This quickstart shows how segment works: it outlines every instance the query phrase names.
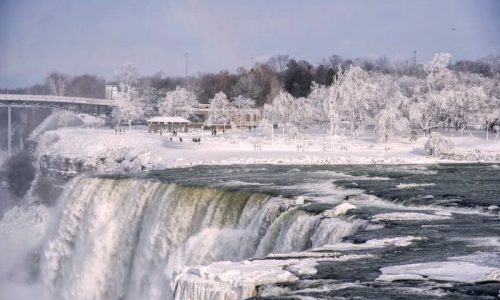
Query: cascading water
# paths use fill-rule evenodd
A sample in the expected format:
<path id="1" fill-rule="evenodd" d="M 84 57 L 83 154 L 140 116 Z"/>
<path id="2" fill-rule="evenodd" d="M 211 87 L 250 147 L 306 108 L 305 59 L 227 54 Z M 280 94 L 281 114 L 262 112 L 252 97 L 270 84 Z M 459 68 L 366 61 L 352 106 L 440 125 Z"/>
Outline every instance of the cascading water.
<path id="1" fill-rule="evenodd" d="M 39 202 L 25 196 L 25 204 L 8 209 L 0 222 L 0 299 L 166 299 L 227 300 L 253 297 L 303 297 L 328 299 L 342 296 L 384 299 L 399 298 L 406 299 L 442 297 L 461 299 L 496 298 L 499 290 L 498 183 L 500 179 L 497 165 L 452 166 L 442 165 L 424 167 L 392 166 L 341 166 L 327 167 L 335 172 L 325 172 L 325 167 L 304 167 L 290 171 L 289 166 L 269 166 L 199 167 L 169 170 L 137 176 L 77 177 L 67 184 L 57 201 Z M 456 185 L 465 176 L 471 180 Z M 269 195 L 284 194 L 282 198 Z"/>
<path id="2" fill-rule="evenodd" d="M 336 242 L 366 225 L 364 221 L 351 221 L 328 217 L 303 210 L 301 201 L 246 192 L 237 192 L 201 187 L 189 187 L 143 179 L 112 179 L 84 177 L 69 185 L 59 201 L 59 208 L 52 232 L 49 236 L 43 253 L 41 274 L 54 297 L 64 299 L 164 299 L 172 297 L 170 283 L 175 269 L 180 266 L 201 265 L 224 260 L 238 261 L 254 257 L 263 257 L 271 253 L 283 253 L 301 250 Z"/>

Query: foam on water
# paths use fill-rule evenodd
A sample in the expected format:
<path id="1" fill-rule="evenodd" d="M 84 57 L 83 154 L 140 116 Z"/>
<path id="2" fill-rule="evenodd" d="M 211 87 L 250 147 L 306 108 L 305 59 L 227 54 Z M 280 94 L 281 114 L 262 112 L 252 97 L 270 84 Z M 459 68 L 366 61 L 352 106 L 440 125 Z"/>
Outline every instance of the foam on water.
<path id="1" fill-rule="evenodd" d="M 436 184 L 432 183 L 409 183 L 405 184 L 401 183 L 396 186 L 399 189 L 409 189 L 423 187 L 433 186 Z"/>

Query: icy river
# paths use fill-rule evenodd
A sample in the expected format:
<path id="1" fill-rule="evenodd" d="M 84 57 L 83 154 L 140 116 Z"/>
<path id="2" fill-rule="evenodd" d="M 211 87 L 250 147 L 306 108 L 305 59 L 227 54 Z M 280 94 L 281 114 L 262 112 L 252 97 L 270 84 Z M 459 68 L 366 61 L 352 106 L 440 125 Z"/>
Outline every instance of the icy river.
<path id="1" fill-rule="evenodd" d="M 9 299 L 202 299 L 240 299 L 252 297 L 266 299 L 498 299 L 500 287 L 500 166 L 492 164 L 457 164 L 453 165 L 396 165 L 288 166 L 271 165 L 201 166 L 137 174 L 89 175 L 77 177 L 68 183 L 54 207 L 33 204 L 6 212 L 0 226 L 0 244 L 3 256 L 0 265 L 0 299 Z"/>

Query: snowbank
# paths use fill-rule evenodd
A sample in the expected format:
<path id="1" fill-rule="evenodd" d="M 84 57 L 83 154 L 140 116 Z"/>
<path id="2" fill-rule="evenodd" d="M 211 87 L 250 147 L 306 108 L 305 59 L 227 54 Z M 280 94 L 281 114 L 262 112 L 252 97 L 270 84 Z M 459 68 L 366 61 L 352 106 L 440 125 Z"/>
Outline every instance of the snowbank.
<path id="1" fill-rule="evenodd" d="M 441 162 L 453 162 L 435 157 L 427 157 L 423 151 L 425 140 L 421 140 L 411 143 L 403 139 L 396 139 L 389 145 L 375 144 L 368 139 L 351 140 L 336 136 L 334 144 L 338 146 L 330 150 L 324 134 L 310 135 L 307 141 L 302 141 L 300 151 L 295 145 L 295 141 L 284 137 L 271 140 L 263 136 L 261 131 L 227 133 L 223 136 L 209 136 L 207 132 L 195 131 L 183 133 L 176 137 L 148 133 L 144 128 L 117 134 L 113 130 L 82 128 L 64 128 L 47 132 L 39 137 L 37 156 L 53 157 L 86 166 L 90 169 L 101 171 L 138 171 L 197 165 L 262 164 L 425 164 Z M 475 137 L 453 137 L 457 151 L 454 158 L 476 161 L 481 157 L 500 160 L 500 141 L 488 141 Z M 198 144 L 191 141 L 196 137 L 202 137 L 202 143 Z M 489 155 L 464 155 L 469 152 Z M 256 150 L 255 143 L 261 146 Z"/>

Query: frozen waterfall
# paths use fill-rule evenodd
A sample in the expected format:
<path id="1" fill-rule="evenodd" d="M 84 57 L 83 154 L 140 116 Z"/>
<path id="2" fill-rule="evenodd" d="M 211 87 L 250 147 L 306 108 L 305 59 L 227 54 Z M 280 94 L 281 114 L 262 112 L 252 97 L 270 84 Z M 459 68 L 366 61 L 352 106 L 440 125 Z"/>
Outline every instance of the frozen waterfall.
<path id="1" fill-rule="evenodd" d="M 41 276 L 55 298 L 68 299 L 167 299 L 172 298 L 171 284 L 175 270 L 181 266 L 203 265 L 218 261 L 241 261 L 249 258 L 264 257 L 270 253 L 286 253 L 334 243 L 366 226 L 364 221 L 328 217 L 303 210 L 303 202 L 258 193 L 240 192 L 201 187 L 188 187 L 145 179 L 118 179 L 83 177 L 68 185 L 58 204 L 59 209 L 47 238 L 46 246 L 43 251 Z"/>

